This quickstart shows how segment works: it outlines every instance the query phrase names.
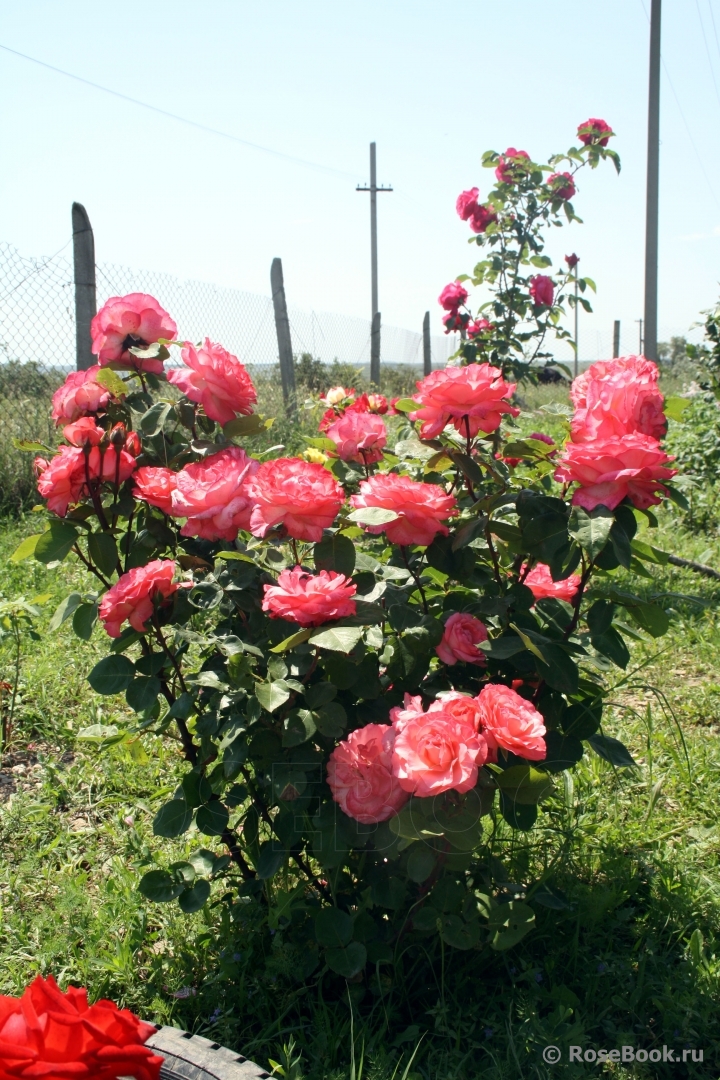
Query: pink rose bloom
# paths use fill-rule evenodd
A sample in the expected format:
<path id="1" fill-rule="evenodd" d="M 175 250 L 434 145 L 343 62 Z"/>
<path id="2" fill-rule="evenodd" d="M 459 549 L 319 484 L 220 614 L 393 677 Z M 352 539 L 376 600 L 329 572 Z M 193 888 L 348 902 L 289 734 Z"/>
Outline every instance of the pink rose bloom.
<path id="1" fill-rule="evenodd" d="M 219 344 L 214 344 L 206 337 L 203 348 L 197 349 L 187 341 L 180 355 L 186 367 L 172 368 L 167 371 L 167 379 L 180 389 L 190 401 L 201 404 L 207 417 L 223 425 L 234 419 L 236 415 L 249 415 L 257 401 L 257 394 L 249 374 L 242 363 Z"/>
<path id="2" fill-rule="evenodd" d="M 497 221 L 497 216 L 496 212 L 486 205 L 483 204 L 478 206 L 470 218 L 469 223 L 472 231 L 478 234 L 484 233 L 489 225 Z"/>
<path id="3" fill-rule="evenodd" d="M 100 367 L 105 366 L 113 362 L 121 362 L 125 365 L 138 370 L 160 374 L 164 370 L 161 359 L 139 359 L 128 351 L 132 347 L 145 347 L 162 339 L 172 340 L 176 337 L 177 324 L 152 296 L 140 293 L 132 293 L 122 297 L 111 297 L 91 321 L 92 352 L 98 356 Z"/>
<path id="4" fill-rule="evenodd" d="M 534 304 L 537 306 L 552 306 L 554 297 L 554 284 L 551 278 L 546 275 L 539 274 L 533 276 L 530 280 L 530 294 Z"/>
<path id="5" fill-rule="evenodd" d="M 387 441 L 387 433 L 384 422 L 381 417 L 369 412 L 364 413 L 348 410 L 327 429 L 326 436 L 336 444 L 338 457 L 343 460 L 370 464 L 382 460 L 383 455 L 382 451 Z"/>
<path id="6" fill-rule="evenodd" d="M 612 510 L 627 497 L 637 509 L 646 509 L 661 502 L 666 493 L 662 482 L 672 478 L 678 471 L 665 466 L 672 460 L 652 437 L 635 432 L 622 437 L 587 443 L 567 443 L 554 478 L 563 483 L 577 482 L 580 486 L 574 493 L 572 503 L 590 511 L 601 504 Z"/>
<path id="7" fill-rule="evenodd" d="M 271 617 L 293 621 L 304 627 L 317 626 L 356 614 L 355 594 L 358 587 L 344 574 L 324 570 L 314 575 L 303 571 L 299 565 L 292 570 L 286 569 L 279 576 L 277 585 L 265 585 L 262 607 Z"/>
<path id="8" fill-rule="evenodd" d="M 323 530 L 332 525 L 344 502 L 344 493 L 341 486 L 324 466 L 292 458 L 282 458 L 263 462 L 246 487 L 253 506 L 250 527 L 254 535 L 263 537 L 272 528 L 282 523 L 288 535 L 297 539 L 318 542 L 322 537 Z"/>
<path id="9" fill-rule="evenodd" d="M 397 519 L 378 525 L 364 525 L 363 529 L 372 534 L 386 533 L 388 541 L 394 544 L 428 546 L 437 534 L 448 535 L 449 530 L 442 522 L 457 514 L 456 499 L 451 495 L 447 495 L 442 487 L 438 485 L 414 481 L 405 476 L 377 473 L 368 480 L 361 481 L 359 494 L 353 495 L 350 501 L 354 508 L 377 507 L 394 511 L 397 515 Z"/>
<path id="10" fill-rule="evenodd" d="M 488 748 L 485 738 L 470 724 L 461 722 L 447 712 L 438 710 L 419 715 L 409 721 L 396 736 L 392 758 L 393 772 L 403 790 L 424 798 L 434 796 L 451 789 L 463 793 L 474 787 L 477 781 L 478 771 L 487 758 Z"/>
<path id="11" fill-rule="evenodd" d="M 188 518 L 181 530 L 182 536 L 195 536 L 209 540 L 235 540 L 240 529 L 249 530 L 253 502 L 248 491 L 249 481 L 259 468 L 259 462 L 247 456 L 243 448 L 231 446 L 189 465 L 175 475 L 175 488 L 170 491 L 171 516 Z M 161 478 L 160 485 L 170 485 L 170 478 Z"/>
<path id="12" fill-rule="evenodd" d="M 445 326 L 445 333 L 456 332 L 461 330 L 464 324 L 464 320 L 457 310 L 453 310 L 446 313 L 442 318 L 443 325 Z"/>
<path id="13" fill-rule="evenodd" d="M 405 692 L 404 697 L 403 706 L 395 706 L 389 710 L 389 718 L 396 732 L 400 732 L 408 722 L 416 716 L 425 712 L 421 695 L 413 696 Z"/>
<path id="14" fill-rule="evenodd" d="M 431 713 L 440 711 L 460 722 L 472 727 L 475 731 L 479 731 L 482 718 L 478 698 L 456 691 L 448 691 L 440 694 L 436 700 L 432 703 L 427 711 Z"/>
<path id="15" fill-rule="evenodd" d="M 438 301 L 445 311 L 456 312 L 459 307 L 464 304 L 468 297 L 468 291 L 458 282 L 451 282 L 442 291 L 438 299 Z"/>
<path id="16" fill-rule="evenodd" d="M 542 715 L 534 708 L 532 704 L 509 687 L 499 684 L 487 684 L 481 691 L 478 698 L 482 719 L 482 727 L 489 740 L 501 748 L 529 760 L 543 760 L 547 754 L 544 736 L 546 731 Z"/>
<path id="17" fill-rule="evenodd" d="M 63 435 L 67 442 L 74 446 L 79 447 L 87 445 L 98 446 L 105 436 L 105 431 L 97 425 L 94 419 L 90 417 L 84 417 L 63 427 Z"/>
<path id="18" fill-rule="evenodd" d="M 145 632 L 147 622 L 154 614 L 156 599 L 165 600 L 182 586 L 172 581 L 177 567 L 174 561 L 159 559 L 130 570 L 121 576 L 117 583 L 106 592 L 99 605 L 98 614 L 109 636 L 116 638 L 120 636 L 122 624 L 127 620 L 136 631 Z"/>
<path id="19" fill-rule="evenodd" d="M 576 189 L 572 175 L 566 171 L 562 173 L 554 173 L 549 176 L 547 180 L 547 185 L 551 190 L 551 197 L 555 199 L 568 200 L 572 198 L 576 193 Z"/>
<path id="20" fill-rule="evenodd" d="M 466 327 L 466 332 L 467 336 L 470 340 L 494 328 L 492 323 L 485 318 L 482 318 L 477 320 L 470 320 Z"/>
<path id="21" fill-rule="evenodd" d="M 498 164 L 495 170 L 496 179 L 500 182 L 505 183 L 512 183 L 521 176 L 525 170 L 522 165 L 522 162 L 531 160 L 526 151 L 517 150 L 513 147 L 509 147 L 504 154 L 499 156 Z"/>
<path id="22" fill-rule="evenodd" d="M 524 579 L 523 583 L 531 590 L 535 599 L 554 598 L 568 602 L 572 602 L 580 586 L 581 578 L 579 574 L 572 574 L 566 579 L 559 581 L 553 580 L 549 566 L 541 563 L 534 566 Z"/>
<path id="23" fill-rule="evenodd" d="M 388 401 L 386 397 L 381 394 L 372 393 L 367 395 L 368 409 L 371 413 L 384 414 L 388 412 Z"/>
<path id="24" fill-rule="evenodd" d="M 95 365 L 85 370 L 70 372 L 62 386 L 52 396 L 52 418 L 58 426 L 75 421 L 88 413 L 96 413 L 105 409 L 111 396 L 108 390 L 97 382 L 97 376 L 101 369 L 99 365 Z"/>
<path id="25" fill-rule="evenodd" d="M 35 468 L 38 478 L 37 485 L 40 495 L 47 500 L 48 509 L 61 517 L 65 517 L 69 505 L 79 502 L 85 485 L 84 456 L 82 449 L 74 447 L 61 446 L 58 454 L 48 460 L 39 458 L 35 460 Z"/>
<path id="26" fill-rule="evenodd" d="M 611 128 L 604 120 L 596 118 L 591 118 L 578 126 L 577 135 L 580 141 L 586 145 L 595 144 L 603 147 L 607 146 L 610 137 L 613 133 Z"/>
<path id="27" fill-rule="evenodd" d="M 136 471 L 134 478 L 135 486 L 133 492 L 135 498 L 142 500 L 158 508 L 168 515 L 172 515 L 172 493 L 177 485 L 177 474 L 171 470 L 163 467 L 143 466 Z"/>
<path id="28" fill-rule="evenodd" d="M 479 188 L 475 187 L 474 188 L 461 192 L 456 201 L 456 210 L 461 220 L 466 221 L 476 212 L 478 205 Z"/>
<path id="29" fill-rule="evenodd" d="M 418 389 L 413 398 L 422 406 L 410 415 L 410 420 L 423 422 L 419 433 L 423 439 L 431 439 L 442 433 L 447 424 L 451 423 L 461 435 L 474 437 L 478 432 L 491 433 L 499 428 L 503 414 L 517 416 L 520 410 L 510 404 L 507 399 L 515 392 L 516 384 L 505 382 L 501 369 L 485 364 L 473 364 L 462 367 L 450 367 L 433 372 L 417 383 Z"/>
<path id="30" fill-rule="evenodd" d="M 573 381 L 570 391 L 575 410 L 572 422 L 572 438 L 574 442 L 585 442 L 619 437 L 636 431 L 659 440 L 666 433 L 667 422 L 664 413 L 664 399 L 658 385 L 659 372 L 655 363 L 640 356 L 633 355 L 595 363 Z"/>
<path id="31" fill-rule="evenodd" d="M 486 664 L 486 659 L 483 653 L 477 648 L 477 644 L 488 639 L 488 635 L 486 627 L 480 620 L 467 613 L 455 612 L 447 620 L 442 640 L 435 648 L 436 653 L 444 664 L 451 666 L 460 661 L 481 665 Z"/>
<path id="32" fill-rule="evenodd" d="M 333 750 L 328 761 L 327 780 L 334 799 L 348 816 L 364 824 L 380 823 L 396 815 L 410 798 L 392 773 L 392 750 L 395 739 L 395 731 L 391 726 L 372 723 L 354 731 Z"/>

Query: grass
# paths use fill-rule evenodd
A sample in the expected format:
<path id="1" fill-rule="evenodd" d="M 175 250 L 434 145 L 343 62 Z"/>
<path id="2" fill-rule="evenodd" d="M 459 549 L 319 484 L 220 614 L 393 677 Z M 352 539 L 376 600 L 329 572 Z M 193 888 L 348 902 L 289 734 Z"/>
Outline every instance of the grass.
<path id="1" fill-rule="evenodd" d="M 35 562 L 9 564 L 8 557 L 23 536 L 37 530 L 31 513 L 0 531 L 4 596 L 50 594 L 37 621 L 40 640 L 26 640 L 13 744 L 0 773 L 0 992 L 17 994 L 37 971 L 88 986 L 92 997 L 109 996 L 150 1019 L 188 1028 L 244 1052 L 267 1068 L 293 1037 L 306 1080 L 343 1080 L 363 1065 L 365 1080 L 398 1080 L 419 1043 L 409 1076 L 447 1080 L 612 1076 L 717 1078 L 720 1073 L 720 938 L 720 825 L 720 643 L 716 583 L 683 570 L 657 566 L 642 584 L 649 595 L 663 594 L 674 616 L 668 637 L 635 643 L 627 679 L 620 671 L 604 729 L 627 744 L 640 768 L 616 771 L 589 752 L 543 813 L 540 829 L 507 843 L 503 856 L 509 881 L 522 882 L 555 857 L 553 881 L 558 907 L 536 906 L 537 928 L 519 947 L 504 954 L 443 952 L 431 940 L 425 954 L 405 955 L 396 968 L 381 966 L 364 981 L 347 984 L 326 972 L 305 985 L 293 979 L 297 959 L 279 933 L 261 939 L 248 924 L 223 922 L 221 906 L 187 917 L 174 905 L 150 905 L 136 891 L 138 876 L 158 858 L 165 861 L 168 842 L 152 837 L 152 816 L 171 789 L 180 761 L 171 742 L 122 743 L 101 754 L 76 732 L 94 722 L 110 723 L 124 711 L 123 699 L 96 699 L 84 678 L 103 650 L 100 630 L 88 646 L 74 638 L 67 624 L 51 636 L 45 628 L 57 603 L 84 580 L 82 568 L 69 560 L 53 571 Z M 568 1048 L 663 1047 L 705 1049 L 703 1064 L 566 1065 Z M 663 513 L 653 544 L 720 568 L 718 531 L 684 532 L 675 516 Z M 522 430 L 552 430 L 563 422 L 541 411 L 522 417 Z M 563 1051 L 563 1068 L 543 1064 L 542 1049 L 551 1043 Z M 0 643 L 0 680 L 10 678 L 12 651 Z M 531 410 L 558 398 L 542 387 L 526 402 Z"/>

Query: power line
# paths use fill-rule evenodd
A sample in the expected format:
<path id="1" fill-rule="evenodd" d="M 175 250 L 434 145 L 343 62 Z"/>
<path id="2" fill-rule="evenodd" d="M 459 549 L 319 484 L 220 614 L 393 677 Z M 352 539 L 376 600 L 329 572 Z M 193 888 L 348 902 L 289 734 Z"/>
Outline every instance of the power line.
<path id="1" fill-rule="evenodd" d="M 708 43 L 705 31 L 699 4 L 699 0 L 695 0 L 698 16 L 700 23 L 711 75 L 718 103 L 720 104 L 720 93 L 718 89 Z"/>
<path id="2" fill-rule="evenodd" d="M 0 43 L 0 49 L 61 75 L 140 107 L 207 133 L 221 137 L 247 147 L 305 167 L 344 178 L 357 179 L 356 175 L 331 167 L 306 160 L 250 141 L 230 133 L 187 118 L 135 98 L 54 66 Z"/>
<path id="3" fill-rule="evenodd" d="M 708 0 L 708 5 L 710 12 L 715 40 L 719 55 L 720 55 L 720 42 L 718 39 L 718 35 L 714 17 L 714 13 L 712 7 L 711 0 Z"/>

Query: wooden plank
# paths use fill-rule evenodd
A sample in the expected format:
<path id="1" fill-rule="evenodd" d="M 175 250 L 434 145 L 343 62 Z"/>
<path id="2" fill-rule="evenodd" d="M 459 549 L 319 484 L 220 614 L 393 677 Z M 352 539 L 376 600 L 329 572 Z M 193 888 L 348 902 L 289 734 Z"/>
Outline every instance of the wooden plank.
<path id="1" fill-rule="evenodd" d="M 203 1037 L 175 1028 L 163 1026 L 145 1043 L 166 1059 L 160 1071 L 161 1080 L 266 1080 L 271 1076 L 264 1069 L 241 1055 Z"/>

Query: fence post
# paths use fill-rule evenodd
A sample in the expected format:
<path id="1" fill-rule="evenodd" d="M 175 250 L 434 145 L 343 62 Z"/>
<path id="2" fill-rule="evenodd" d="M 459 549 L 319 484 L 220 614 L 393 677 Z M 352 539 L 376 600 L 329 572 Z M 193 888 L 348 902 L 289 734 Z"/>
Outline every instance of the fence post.
<path id="1" fill-rule="evenodd" d="M 294 365 L 289 323 L 283 277 L 282 263 L 280 258 L 274 258 L 271 267 L 271 286 L 278 346 L 282 387 L 286 413 L 289 417 L 295 415 L 296 407 Z"/>
<path id="2" fill-rule="evenodd" d="M 380 386 L 380 357 L 381 335 L 381 313 L 376 311 L 372 318 L 371 331 L 371 346 L 370 379 L 371 383 L 378 387 Z"/>
<path id="3" fill-rule="evenodd" d="M 423 372 L 425 376 L 429 375 L 432 370 L 431 340 L 430 335 L 430 312 L 426 311 L 423 321 Z"/>
<path id="4" fill-rule="evenodd" d="M 96 313 L 96 285 L 94 239 L 92 228 L 86 210 L 82 204 L 74 202 L 72 208 L 76 334 L 76 370 L 85 370 L 94 365 L 96 360 L 91 351 L 90 324 Z"/>
<path id="5" fill-rule="evenodd" d="M 614 320 L 613 341 L 613 358 L 619 357 L 620 353 L 620 320 Z"/>

